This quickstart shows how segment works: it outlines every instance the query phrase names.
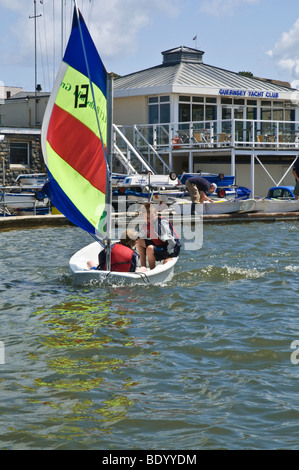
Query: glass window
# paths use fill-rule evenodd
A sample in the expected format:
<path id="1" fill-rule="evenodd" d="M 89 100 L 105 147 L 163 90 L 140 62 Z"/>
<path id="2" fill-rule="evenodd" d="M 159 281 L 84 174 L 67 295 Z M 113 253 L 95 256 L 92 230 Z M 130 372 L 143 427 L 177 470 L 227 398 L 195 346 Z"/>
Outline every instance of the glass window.
<path id="1" fill-rule="evenodd" d="M 257 108 L 253 107 L 247 107 L 246 110 L 246 119 L 248 119 L 255 120 L 257 117 Z"/>
<path id="2" fill-rule="evenodd" d="M 191 105 L 187 104 L 180 103 L 179 108 L 179 121 L 182 122 L 187 122 L 191 120 L 190 117 L 190 106 Z"/>
<path id="3" fill-rule="evenodd" d="M 29 143 L 23 142 L 11 142 L 10 145 L 10 164 L 29 165 Z"/>
<path id="4" fill-rule="evenodd" d="M 245 104 L 245 100 L 243 99 L 234 99 L 234 104 L 237 105 L 243 105 Z"/>
<path id="5" fill-rule="evenodd" d="M 293 109 L 285 109 L 285 120 L 288 121 L 295 121 L 295 110 Z"/>
<path id="6" fill-rule="evenodd" d="M 159 121 L 159 106 L 157 105 L 153 105 L 149 106 L 149 123 L 152 124 L 157 124 Z"/>
<path id="7" fill-rule="evenodd" d="M 206 114 L 205 119 L 208 120 L 216 120 L 217 109 L 216 106 L 208 105 L 206 107 Z"/>
<path id="8" fill-rule="evenodd" d="M 192 121 L 204 121 L 204 105 L 199 105 L 193 104 L 192 109 Z"/>
<path id="9" fill-rule="evenodd" d="M 262 108 L 261 111 L 261 119 L 264 120 L 271 120 L 271 109 Z"/>
<path id="10" fill-rule="evenodd" d="M 221 98 L 221 103 L 224 104 L 232 104 L 232 99 L 230 98 Z"/>
<path id="11" fill-rule="evenodd" d="M 190 102 L 190 96 L 179 96 L 179 101 L 186 102 Z"/>
<path id="12" fill-rule="evenodd" d="M 167 123 L 171 122 L 170 121 L 170 110 L 169 95 L 164 95 L 166 96 L 149 97 L 148 103 L 149 115 L 149 124 Z"/>
<path id="13" fill-rule="evenodd" d="M 273 112 L 273 120 L 278 120 L 276 121 L 283 120 L 283 109 L 274 109 Z"/>
<path id="14" fill-rule="evenodd" d="M 169 123 L 170 121 L 170 105 L 169 103 L 165 104 L 167 103 L 160 105 L 160 123 Z"/>
<path id="15" fill-rule="evenodd" d="M 222 107 L 222 118 L 223 120 L 227 119 L 231 119 L 232 111 L 232 109 L 230 108 Z"/>

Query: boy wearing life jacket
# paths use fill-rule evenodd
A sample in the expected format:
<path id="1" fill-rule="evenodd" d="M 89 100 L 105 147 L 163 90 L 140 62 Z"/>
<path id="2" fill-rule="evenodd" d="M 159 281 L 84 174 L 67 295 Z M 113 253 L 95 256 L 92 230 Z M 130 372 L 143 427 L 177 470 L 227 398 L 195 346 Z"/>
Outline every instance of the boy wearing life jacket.
<path id="1" fill-rule="evenodd" d="M 111 271 L 124 272 L 135 272 L 136 270 L 139 257 L 138 255 L 133 249 L 136 243 L 137 235 L 133 230 L 125 230 L 121 236 L 119 243 L 116 243 L 111 246 Z M 97 265 L 91 261 L 87 261 L 87 266 L 91 269 L 106 270 L 106 251 L 104 248 L 99 254 L 99 261 L 98 265 Z"/>
<path id="2" fill-rule="evenodd" d="M 139 254 L 141 266 L 146 267 L 146 259 L 148 260 L 149 268 L 154 270 L 156 261 L 163 261 L 163 264 L 170 260 L 170 259 L 179 255 L 181 245 L 178 236 L 169 220 L 163 217 L 158 216 L 155 206 L 149 203 L 143 205 L 142 210 L 143 217 L 146 222 L 141 229 L 137 243 L 137 250 Z"/>

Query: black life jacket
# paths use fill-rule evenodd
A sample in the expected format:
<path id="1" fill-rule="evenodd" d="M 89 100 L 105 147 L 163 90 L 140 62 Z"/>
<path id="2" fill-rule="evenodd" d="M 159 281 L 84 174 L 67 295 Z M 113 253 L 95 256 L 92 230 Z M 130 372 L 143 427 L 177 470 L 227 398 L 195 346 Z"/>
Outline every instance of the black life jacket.
<path id="1" fill-rule="evenodd" d="M 157 222 L 158 233 L 156 233 L 154 227 L 154 223 L 150 222 L 148 223 L 144 226 L 144 230 L 146 233 L 148 238 L 153 242 L 155 246 L 159 247 L 164 246 L 166 247 L 168 243 L 167 241 L 163 241 L 159 238 L 161 235 L 161 223 L 163 219 L 167 221 L 169 225 L 171 234 L 172 234 L 175 240 L 176 244 L 176 246 L 181 247 L 181 243 L 179 239 L 179 237 L 176 231 L 170 221 L 164 217 L 158 216 L 157 220 L 158 224 Z"/>

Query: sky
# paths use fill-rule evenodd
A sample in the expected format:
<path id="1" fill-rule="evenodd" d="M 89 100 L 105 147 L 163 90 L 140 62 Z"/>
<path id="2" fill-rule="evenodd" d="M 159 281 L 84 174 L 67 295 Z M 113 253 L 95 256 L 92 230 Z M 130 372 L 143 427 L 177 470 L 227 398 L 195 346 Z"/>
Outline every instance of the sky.
<path id="1" fill-rule="evenodd" d="M 204 63 L 236 72 L 243 71 L 252 72 L 254 76 L 286 81 L 299 89 L 299 0 L 202 0 L 76 0 L 107 70 L 120 75 L 124 75 L 158 65 L 162 63 L 161 52 L 175 47 L 182 46 L 197 48 L 205 52 L 203 59 Z M 1 27 L 0 32 L 0 85 L 23 87 L 25 91 L 34 91 L 35 83 L 41 84 L 43 91 L 50 91 L 56 76 L 70 30 L 74 0 L 0 0 Z"/>

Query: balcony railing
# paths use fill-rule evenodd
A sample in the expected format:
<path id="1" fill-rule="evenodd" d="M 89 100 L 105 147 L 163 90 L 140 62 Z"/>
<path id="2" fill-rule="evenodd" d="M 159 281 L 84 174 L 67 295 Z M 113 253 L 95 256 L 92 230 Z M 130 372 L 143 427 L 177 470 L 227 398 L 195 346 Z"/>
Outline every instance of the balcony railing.
<path id="1" fill-rule="evenodd" d="M 275 149 L 279 150 L 299 148 L 299 121 L 242 120 L 233 120 L 169 123 L 164 124 L 128 126 L 122 126 L 122 130 L 132 142 L 135 147 L 142 149 L 145 145 L 149 145 L 158 151 L 181 151 L 185 149 L 226 148 L 235 147 L 233 148 Z"/>

